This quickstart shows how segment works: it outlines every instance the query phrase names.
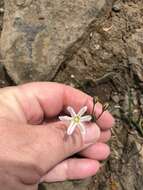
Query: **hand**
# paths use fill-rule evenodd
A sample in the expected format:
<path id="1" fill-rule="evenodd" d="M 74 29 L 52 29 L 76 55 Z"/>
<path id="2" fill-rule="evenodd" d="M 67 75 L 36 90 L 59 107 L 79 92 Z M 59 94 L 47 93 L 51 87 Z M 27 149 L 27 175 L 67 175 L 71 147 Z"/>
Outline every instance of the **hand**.
<path id="1" fill-rule="evenodd" d="M 110 129 L 114 124 L 114 120 L 108 111 L 105 111 L 97 122 L 98 123 L 91 123 L 86 126 L 87 132 L 83 138 L 78 128 L 72 135 L 65 139 L 65 136 L 67 128 L 66 124 L 58 120 L 57 117 L 60 113 L 65 111 L 67 106 L 72 106 L 77 111 L 85 105 L 88 107 L 88 112 L 91 113 L 93 105 L 93 102 L 91 97 L 84 93 L 71 87 L 55 83 L 41 82 L 39 83 L 31 83 L 15 87 L 8 87 L 4 89 L 0 89 L 0 185 L 6 190 L 38 190 L 38 184 L 43 181 L 49 182 L 54 181 L 61 181 L 69 179 L 81 179 L 96 174 L 100 167 L 99 161 L 107 158 L 110 152 L 109 147 L 104 143 L 109 140 L 111 135 Z M 96 116 L 100 115 L 102 108 L 101 104 L 97 103 L 95 107 L 95 112 Z M 70 157 L 76 153 L 80 154 L 80 158 Z"/>

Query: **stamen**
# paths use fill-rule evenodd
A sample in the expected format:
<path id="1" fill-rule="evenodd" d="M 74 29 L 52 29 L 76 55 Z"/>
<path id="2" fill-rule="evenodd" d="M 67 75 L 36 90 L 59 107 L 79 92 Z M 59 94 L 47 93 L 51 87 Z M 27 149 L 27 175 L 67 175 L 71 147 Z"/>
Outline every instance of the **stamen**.
<path id="1" fill-rule="evenodd" d="M 80 117 L 79 116 L 75 116 L 74 119 L 74 120 L 75 123 L 79 123 L 80 121 Z"/>

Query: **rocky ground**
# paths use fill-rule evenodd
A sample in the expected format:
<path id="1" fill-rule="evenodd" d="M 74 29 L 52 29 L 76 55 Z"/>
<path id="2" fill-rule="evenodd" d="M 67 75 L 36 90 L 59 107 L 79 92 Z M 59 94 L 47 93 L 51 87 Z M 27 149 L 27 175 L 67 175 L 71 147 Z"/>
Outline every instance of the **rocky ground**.
<path id="1" fill-rule="evenodd" d="M 78 21 L 78 27 L 73 27 L 73 34 L 65 34 L 62 43 L 59 39 L 60 33 L 57 34 L 57 40 L 61 45 L 55 51 L 53 41 L 50 42 L 51 52 L 55 57 L 54 62 L 55 71 L 51 77 L 46 75 L 42 69 L 46 67 L 38 65 L 38 59 L 30 58 L 36 64 L 29 67 L 31 69 L 23 76 L 16 74 L 23 70 L 23 65 L 17 61 L 21 57 L 21 53 L 12 48 L 19 45 L 19 41 L 23 43 L 21 49 L 26 52 L 22 57 L 24 61 L 27 54 L 27 48 L 25 51 L 25 36 L 21 36 L 21 31 L 17 34 L 18 38 L 8 46 L 5 46 L 0 57 L 0 87 L 36 80 L 50 80 L 65 83 L 76 87 L 94 96 L 100 97 L 101 101 L 110 103 L 110 110 L 116 118 L 116 126 L 112 131 L 113 135 L 110 144 L 112 153 L 109 159 L 103 163 L 103 167 L 97 176 L 85 180 L 51 184 L 43 184 L 40 189 L 59 189 L 101 190 L 143 190 L 143 150 L 142 146 L 143 140 L 143 0 L 119 0 L 111 2 L 104 6 L 104 0 L 98 7 L 98 11 L 94 9 L 84 18 L 88 23 L 86 27 L 84 22 L 80 23 L 79 17 L 73 25 Z M 2 0 L 0 2 L 0 31 L 2 28 L 6 18 L 10 18 L 7 16 L 3 17 L 7 4 L 5 8 Z M 37 43 L 44 39 L 48 40 L 49 34 L 45 33 L 40 33 L 36 40 L 32 38 L 33 52 Z M 2 37 L 5 39 L 7 35 L 6 27 L 3 31 Z M 43 22 L 45 16 L 40 14 L 40 23 Z M 9 23 L 6 23 L 9 30 L 13 29 Z M 54 25 L 58 28 L 61 20 Z M 87 6 L 92 6 L 93 1 L 89 1 L 92 3 Z M 104 10 L 99 8 L 103 6 Z M 26 21 L 30 18 L 26 17 Z M 7 47 L 10 49 L 7 52 Z M 11 66 L 12 64 L 17 66 Z M 33 74 L 35 71 L 37 74 Z M 55 29 L 50 30 L 55 31 Z M 16 63 L 14 62 L 16 58 Z"/>

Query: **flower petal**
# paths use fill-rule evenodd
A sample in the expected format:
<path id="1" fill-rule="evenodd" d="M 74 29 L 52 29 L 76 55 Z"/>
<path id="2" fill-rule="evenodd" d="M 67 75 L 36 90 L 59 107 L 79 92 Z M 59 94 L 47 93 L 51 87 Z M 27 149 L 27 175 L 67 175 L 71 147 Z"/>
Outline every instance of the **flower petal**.
<path id="1" fill-rule="evenodd" d="M 59 119 L 62 121 L 71 121 L 73 119 L 71 117 L 67 116 L 59 116 Z"/>
<path id="2" fill-rule="evenodd" d="M 68 105 L 67 109 L 69 113 L 70 113 L 72 117 L 76 116 L 76 114 L 73 108 L 69 106 Z"/>
<path id="3" fill-rule="evenodd" d="M 87 110 L 87 106 L 83 106 L 85 107 L 81 108 L 77 115 L 80 116 L 82 116 Z"/>
<path id="4" fill-rule="evenodd" d="M 85 126 L 81 123 L 78 124 L 80 130 L 83 135 L 86 134 L 86 130 Z"/>
<path id="5" fill-rule="evenodd" d="M 67 135 L 72 135 L 72 134 L 74 131 L 77 125 L 76 123 L 72 121 L 70 124 L 70 125 L 67 130 Z"/>
<path id="6" fill-rule="evenodd" d="M 86 115 L 80 118 L 81 123 L 82 122 L 86 122 L 91 121 L 92 117 L 91 115 Z"/>

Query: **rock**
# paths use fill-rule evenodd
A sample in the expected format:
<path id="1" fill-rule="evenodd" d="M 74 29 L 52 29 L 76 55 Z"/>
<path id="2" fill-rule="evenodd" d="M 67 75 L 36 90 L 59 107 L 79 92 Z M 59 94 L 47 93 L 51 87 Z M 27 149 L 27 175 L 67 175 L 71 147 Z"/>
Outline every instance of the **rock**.
<path id="1" fill-rule="evenodd" d="M 133 34 L 131 39 L 128 40 L 129 46 L 128 55 L 128 59 L 134 73 L 137 77 L 139 81 L 143 82 L 143 53 L 142 49 L 143 45 L 143 29 L 137 29 L 134 34 Z"/>
<path id="2" fill-rule="evenodd" d="M 0 3 L 0 36 L 1 34 L 3 22 L 3 18 L 4 10 L 4 4 L 3 0 L 1 0 Z"/>
<path id="3" fill-rule="evenodd" d="M 143 82 L 143 58 L 142 60 L 138 60 L 133 66 L 134 73 L 135 73 L 140 81 Z"/>
<path id="4" fill-rule="evenodd" d="M 140 59 L 136 57 L 129 57 L 128 60 L 129 58 L 129 62 L 132 66 L 132 68 L 135 74 L 142 83 L 143 81 L 143 73 L 142 75 L 143 71 L 143 65 L 142 67 L 143 61 L 142 63 L 143 60 Z"/>
<path id="5" fill-rule="evenodd" d="M 0 60 L 0 88 L 12 85 L 14 85 L 12 82 L 8 77 L 5 71 L 3 64 L 2 64 Z"/>
<path id="6" fill-rule="evenodd" d="M 12 79 L 17 83 L 21 83 L 29 81 L 48 80 L 52 80 L 60 67 L 62 62 L 72 56 L 73 52 L 74 52 L 79 48 L 75 44 L 82 36 L 85 32 L 87 28 L 90 24 L 97 16 L 100 13 L 101 9 L 106 7 L 112 1 L 108 0 L 78 0 L 74 1 L 64 0 L 39 0 L 35 1 L 29 0 L 5 0 L 5 5 L 4 26 L 1 39 L 1 47 L 2 55 L 6 69 Z"/>

